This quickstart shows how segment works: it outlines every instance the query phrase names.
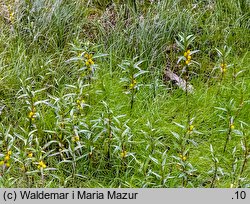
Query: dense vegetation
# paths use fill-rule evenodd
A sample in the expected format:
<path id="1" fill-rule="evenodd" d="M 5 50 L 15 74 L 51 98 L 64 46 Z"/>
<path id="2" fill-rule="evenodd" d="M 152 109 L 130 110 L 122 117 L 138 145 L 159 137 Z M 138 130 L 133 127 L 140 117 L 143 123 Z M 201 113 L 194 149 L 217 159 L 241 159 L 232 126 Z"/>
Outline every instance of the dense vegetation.
<path id="1" fill-rule="evenodd" d="M 2 0 L 0 12 L 0 187 L 227 187 L 250 187 L 250 84 L 250 2 L 246 0 L 129 0 L 125 1 L 97 0 L 30 0 L 20 1 Z M 172 71 L 188 83 L 186 87 L 180 88 L 165 77 L 167 69 Z M 193 88 L 188 90 L 188 84 Z"/>

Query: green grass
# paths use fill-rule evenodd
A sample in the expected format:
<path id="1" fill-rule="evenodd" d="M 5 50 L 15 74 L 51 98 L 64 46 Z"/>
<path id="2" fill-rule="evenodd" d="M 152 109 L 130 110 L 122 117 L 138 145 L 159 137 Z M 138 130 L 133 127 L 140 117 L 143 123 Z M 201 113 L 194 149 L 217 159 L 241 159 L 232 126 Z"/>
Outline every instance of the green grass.
<path id="1" fill-rule="evenodd" d="M 1 6 L 0 23 L 0 187 L 206 187 L 228 188 L 233 187 L 249 187 L 250 179 L 249 157 L 250 153 L 250 73 L 249 69 L 250 59 L 249 45 L 250 31 L 250 4 L 249 0 L 235 1 L 190 0 L 146 1 L 50 1 L 46 0 L 23 1 L 15 4 L 11 1 L 5 0 Z M 188 93 L 164 81 L 164 70 L 168 64 L 174 72 L 184 78 L 188 76 L 188 82 L 194 86 L 194 93 Z M 200 51 L 191 55 L 193 61 L 185 66 L 184 52 L 188 49 Z M 185 40 L 189 34 L 195 38 L 188 43 L 181 40 L 181 35 Z M 222 69 L 221 64 L 226 64 L 226 71 Z M 177 65 L 179 57 L 183 58 Z"/>

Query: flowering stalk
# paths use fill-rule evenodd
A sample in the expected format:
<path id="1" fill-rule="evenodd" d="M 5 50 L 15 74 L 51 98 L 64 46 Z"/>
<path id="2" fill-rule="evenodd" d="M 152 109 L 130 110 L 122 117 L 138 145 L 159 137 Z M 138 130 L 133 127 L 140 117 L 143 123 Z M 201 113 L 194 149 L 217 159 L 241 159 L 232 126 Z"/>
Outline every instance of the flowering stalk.
<path id="1" fill-rule="evenodd" d="M 221 73 L 220 81 L 222 82 L 224 80 L 225 76 L 226 73 L 229 66 L 232 66 L 230 65 L 229 65 L 225 62 L 227 62 L 227 57 L 229 54 L 231 50 L 232 49 L 226 46 L 223 46 L 225 47 L 221 50 L 220 50 L 216 48 L 215 49 L 219 57 L 220 64 L 219 68 Z"/>
<path id="2" fill-rule="evenodd" d="M 134 105 L 136 94 L 139 89 L 139 85 L 137 81 L 137 78 L 141 75 L 147 73 L 148 71 L 143 70 L 138 66 L 144 61 L 133 62 L 138 58 L 136 57 L 131 61 L 125 60 L 120 66 L 126 74 L 127 75 L 125 78 L 121 78 L 122 83 L 123 82 L 126 82 L 126 87 L 128 87 L 128 90 L 124 93 L 129 94 L 131 94 L 130 103 L 130 113 L 131 115 L 132 111 Z"/>
<path id="3" fill-rule="evenodd" d="M 190 47 L 193 42 L 195 38 L 193 35 L 191 35 L 185 36 L 183 33 L 179 35 L 180 40 L 176 40 L 176 42 L 180 49 L 184 52 L 182 56 L 180 56 L 177 62 L 178 63 L 182 62 L 183 70 L 184 70 L 185 86 L 186 103 L 187 113 L 187 124 L 189 125 L 191 121 L 190 122 L 191 113 L 190 115 L 189 101 L 188 92 L 189 74 L 189 67 L 194 63 L 198 64 L 196 61 L 192 60 L 192 55 L 200 50 L 195 50 L 191 51 Z"/>

